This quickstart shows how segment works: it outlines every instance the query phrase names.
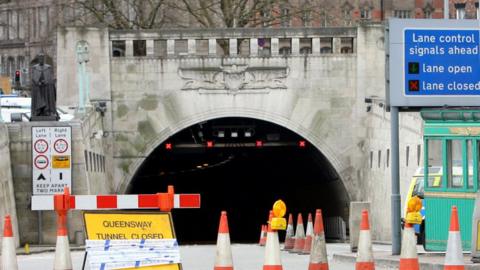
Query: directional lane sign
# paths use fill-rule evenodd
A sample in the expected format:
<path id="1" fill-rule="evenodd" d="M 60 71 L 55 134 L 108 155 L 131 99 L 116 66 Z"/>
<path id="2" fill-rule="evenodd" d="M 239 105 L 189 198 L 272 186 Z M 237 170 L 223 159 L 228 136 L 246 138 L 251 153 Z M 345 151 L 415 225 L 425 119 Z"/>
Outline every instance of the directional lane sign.
<path id="1" fill-rule="evenodd" d="M 71 127 L 57 126 L 59 127 L 32 127 L 32 173 L 33 195 L 49 195 L 63 192 L 65 187 L 71 187 Z"/>
<path id="2" fill-rule="evenodd" d="M 422 107 L 447 106 L 478 106 L 480 99 L 480 26 L 478 21 L 438 20 L 407 20 L 391 19 L 389 26 L 389 73 L 390 87 L 387 91 L 388 103 L 393 106 Z"/>

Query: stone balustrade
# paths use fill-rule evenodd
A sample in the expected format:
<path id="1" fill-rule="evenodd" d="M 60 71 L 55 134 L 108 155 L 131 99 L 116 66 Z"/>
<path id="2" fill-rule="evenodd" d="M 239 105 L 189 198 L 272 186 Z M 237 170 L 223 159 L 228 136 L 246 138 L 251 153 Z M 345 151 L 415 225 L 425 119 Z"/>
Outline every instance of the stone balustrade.
<path id="1" fill-rule="evenodd" d="M 132 31 L 110 31 L 111 57 L 143 57 L 166 58 L 197 57 L 265 57 L 318 55 L 347 54 L 356 54 L 356 44 L 357 28 L 346 28 L 297 28 L 263 29 L 250 28 L 234 29 L 179 29 Z"/>

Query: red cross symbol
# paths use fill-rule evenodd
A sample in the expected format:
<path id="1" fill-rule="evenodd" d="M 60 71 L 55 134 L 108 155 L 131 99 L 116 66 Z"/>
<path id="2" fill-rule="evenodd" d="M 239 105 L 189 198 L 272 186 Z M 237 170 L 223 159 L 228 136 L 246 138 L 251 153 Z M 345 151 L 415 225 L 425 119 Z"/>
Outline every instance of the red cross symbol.
<path id="1" fill-rule="evenodd" d="M 419 80 L 409 80 L 409 91 L 419 91 L 420 89 L 419 84 Z"/>

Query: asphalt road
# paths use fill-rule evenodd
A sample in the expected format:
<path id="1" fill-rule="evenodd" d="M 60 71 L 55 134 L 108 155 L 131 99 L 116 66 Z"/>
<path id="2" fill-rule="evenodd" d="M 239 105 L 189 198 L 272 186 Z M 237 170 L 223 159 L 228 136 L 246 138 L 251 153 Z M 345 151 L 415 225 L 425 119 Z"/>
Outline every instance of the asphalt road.
<path id="1" fill-rule="evenodd" d="M 215 255 L 215 245 L 192 245 L 190 246 L 181 246 L 180 250 L 182 258 L 183 270 L 212 270 L 214 265 Z M 257 245 L 235 244 L 231 246 L 235 270 L 247 270 L 262 269 L 264 254 L 264 248 Z M 26 255 L 18 256 L 19 269 L 24 270 L 53 269 L 53 265 L 54 253 L 40 253 L 38 254 Z M 282 265 L 284 270 L 308 270 L 309 255 L 298 255 L 282 251 L 281 254 Z M 334 253 L 341 252 L 348 252 L 348 246 L 345 244 L 328 244 L 327 248 L 329 259 L 331 262 Z M 73 264 L 73 269 L 81 269 L 83 257 L 84 253 L 79 251 L 72 252 Z M 344 263 L 336 263 L 330 262 L 330 269 L 333 270 L 350 270 L 354 269 L 354 264 Z M 382 268 L 376 267 L 377 270 L 387 270 L 387 268 Z M 385 249 L 390 248 L 385 245 Z"/>

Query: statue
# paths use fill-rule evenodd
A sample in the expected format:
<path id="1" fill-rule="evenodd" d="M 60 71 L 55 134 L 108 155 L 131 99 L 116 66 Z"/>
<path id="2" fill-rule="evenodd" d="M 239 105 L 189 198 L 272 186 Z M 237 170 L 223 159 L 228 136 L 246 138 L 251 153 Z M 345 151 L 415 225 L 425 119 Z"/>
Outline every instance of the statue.
<path id="1" fill-rule="evenodd" d="M 38 64 L 33 65 L 31 76 L 32 93 L 31 110 L 31 121 L 57 121 L 59 118 L 56 108 L 56 92 L 54 76 L 52 67 L 45 63 L 45 55 L 41 53 L 37 56 Z"/>

